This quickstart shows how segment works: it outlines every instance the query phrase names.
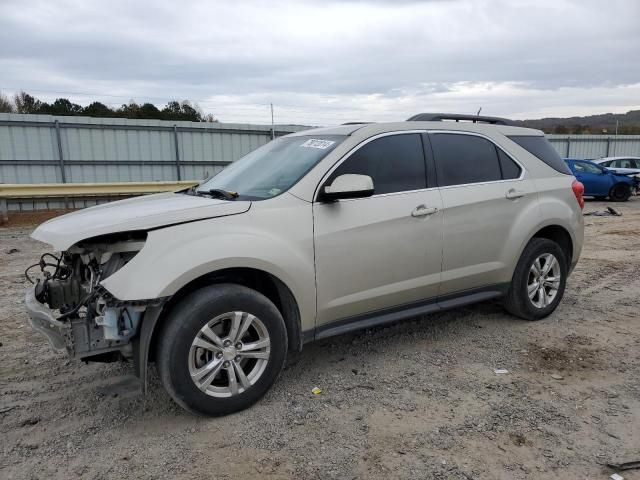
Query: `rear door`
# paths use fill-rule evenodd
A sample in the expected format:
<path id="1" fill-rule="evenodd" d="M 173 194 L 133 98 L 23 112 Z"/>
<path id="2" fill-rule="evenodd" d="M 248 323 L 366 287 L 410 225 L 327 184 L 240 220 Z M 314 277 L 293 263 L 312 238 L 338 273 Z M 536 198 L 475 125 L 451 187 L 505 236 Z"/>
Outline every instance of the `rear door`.
<path id="1" fill-rule="evenodd" d="M 538 215 L 536 191 L 532 181 L 525 178 L 524 168 L 487 138 L 481 135 L 463 132 L 429 132 L 443 204 L 443 262 L 440 294 L 444 296 L 457 292 L 500 284 L 509 281 L 513 267 L 512 248 L 505 248 L 505 244 L 510 241 L 510 232 L 523 212 L 528 211 L 528 215 Z"/>
<path id="2" fill-rule="evenodd" d="M 372 176 L 375 191 L 372 197 L 325 202 L 316 201 L 313 206 L 317 293 L 317 327 L 335 320 L 358 316 L 387 308 L 429 299 L 435 299 L 439 288 L 442 251 L 442 222 L 440 193 L 436 187 L 428 188 L 422 136 L 420 132 L 397 132 L 376 137 L 364 143 L 342 161 L 320 185 L 329 184 L 340 174 L 362 174 Z"/>

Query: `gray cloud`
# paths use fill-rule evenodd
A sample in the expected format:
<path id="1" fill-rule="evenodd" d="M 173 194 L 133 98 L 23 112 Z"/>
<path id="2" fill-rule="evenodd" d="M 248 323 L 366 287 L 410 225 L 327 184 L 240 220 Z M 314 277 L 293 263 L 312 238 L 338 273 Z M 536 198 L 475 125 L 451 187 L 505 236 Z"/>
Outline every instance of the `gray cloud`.
<path id="1" fill-rule="evenodd" d="M 198 99 L 205 110 L 218 114 L 223 120 L 265 121 L 264 104 L 272 101 L 280 106 L 281 120 L 323 124 L 363 115 L 374 120 L 402 118 L 420 106 L 440 105 L 446 109 L 477 109 L 471 102 L 483 102 L 484 112 L 509 115 L 525 115 L 548 111 L 561 116 L 588 107 L 596 111 L 637 108 L 640 103 L 636 87 L 640 82 L 640 64 L 635 60 L 640 42 L 640 2 L 633 0 L 592 1 L 566 0 L 479 1 L 449 0 L 413 1 L 354 0 L 321 2 L 221 2 L 160 0 L 153 2 L 103 1 L 62 2 L 4 0 L 0 7 L 0 88 L 24 88 L 45 97 L 48 91 L 88 93 L 109 103 L 123 103 L 129 98 L 166 100 L 175 97 Z M 76 94 L 74 100 L 86 103 L 90 97 Z M 548 107 L 549 98 L 559 103 Z"/>

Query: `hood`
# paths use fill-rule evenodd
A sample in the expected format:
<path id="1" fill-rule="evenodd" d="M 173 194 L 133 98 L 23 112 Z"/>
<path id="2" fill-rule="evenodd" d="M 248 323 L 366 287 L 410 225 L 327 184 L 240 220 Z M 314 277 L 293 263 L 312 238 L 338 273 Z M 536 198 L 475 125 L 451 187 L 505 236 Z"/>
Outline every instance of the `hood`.
<path id="1" fill-rule="evenodd" d="M 84 209 L 55 218 L 40 225 L 31 235 L 33 239 L 52 245 L 56 251 L 64 251 L 82 240 L 101 235 L 136 230 L 146 230 L 173 224 L 244 213 L 251 207 L 251 201 L 228 201 L 175 193 L 161 193 L 122 200 Z"/>

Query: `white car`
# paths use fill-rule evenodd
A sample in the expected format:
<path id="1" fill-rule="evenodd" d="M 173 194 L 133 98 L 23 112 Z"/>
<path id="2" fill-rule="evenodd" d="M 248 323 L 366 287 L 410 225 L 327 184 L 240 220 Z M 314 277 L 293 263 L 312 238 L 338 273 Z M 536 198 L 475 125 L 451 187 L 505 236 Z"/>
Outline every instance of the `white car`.
<path id="1" fill-rule="evenodd" d="M 148 362 L 154 360 L 164 387 L 178 404 L 193 412 L 219 416 L 246 408 L 264 395 L 281 371 L 288 351 L 300 350 L 306 342 L 494 298 L 503 298 L 506 310 L 523 319 L 538 320 L 553 312 L 561 300 L 569 273 L 578 261 L 583 241 L 583 188 L 540 131 L 511 126 L 508 121 L 489 117 L 423 114 L 404 122 L 348 125 L 294 133 L 268 143 L 192 189 L 123 200 L 67 214 L 40 225 L 31 237 L 51 245 L 58 254 L 46 254 L 31 268 L 43 270 L 25 296 L 33 327 L 48 337 L 53 346 L 83 360 L 100 361 L 131 359 L 144 385 Z"/>
<path id="2" fill-rule="evenodd" d="M 594 160 L 592 161 L 618 174 L 640 176 L 640 157 L 624 156 L 618 156 L 616 157 L 607 157 Z"/>

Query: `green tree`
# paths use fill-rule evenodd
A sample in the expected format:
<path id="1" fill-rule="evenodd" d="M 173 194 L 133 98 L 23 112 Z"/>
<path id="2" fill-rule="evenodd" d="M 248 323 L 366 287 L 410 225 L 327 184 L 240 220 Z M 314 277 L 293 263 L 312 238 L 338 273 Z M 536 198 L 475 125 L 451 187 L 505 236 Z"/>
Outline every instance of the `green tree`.
<path id="1" fill-rule="evenodd" d="M 32 96 L 23 91 L 21 91 L 14 96 L 15 112 L 25 114 L 38 113 L 43 103 L 36 99 Z"/>
<path id="2" fill-rule="evenodd" d="M 129 104 L 123 104 L 117 111 L 117 116 L 127 118 L 139 118 L 138 115 L 140 107 L 134 100 L 130 100 Z"/>
<path id="3" fill-rule="evenodd" d="M 138 117 L 136 118 L 149 119 L 162 119 L 163 117 L 161 112 L 155 105 L 148 103 L 144 103 L 139 109 L 137 113 Z"/>
<path id="4" fill-rule="evenodd" d="M 54 115 L 78 115 L 82 113 L 83 109 L 80 105 L 74 103 L 67 99 L 63 98 L 58 98 L 50 105 L 43 103 L 38 113 L 44 113 Z"/>
<path id="5" fill-rule="evenodd" d="M 87 106 L 82 109 L 82 114 L 87 116 L 96 117 L 113 117 L 117 116 L 115 112 L 110 108 L 100 102 L 94 102 Z"/>
<path id="6" fill-rule="evenodd" d="M 163 119 L 167 120 L 186 121 L 198 122 L 203 121 L 202 115 L 201 114 L 196 107 L 192 106 L 190 102 L 186 100 L 181 103 L 175 100 L 169 102 L 162 111 Z"/>

